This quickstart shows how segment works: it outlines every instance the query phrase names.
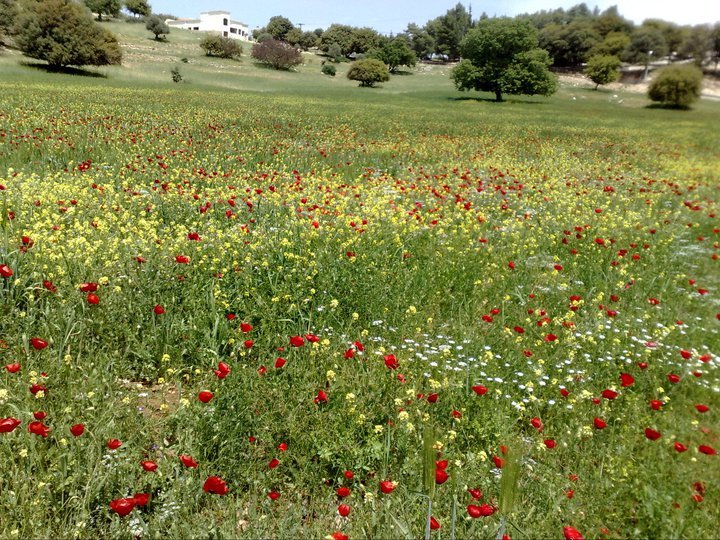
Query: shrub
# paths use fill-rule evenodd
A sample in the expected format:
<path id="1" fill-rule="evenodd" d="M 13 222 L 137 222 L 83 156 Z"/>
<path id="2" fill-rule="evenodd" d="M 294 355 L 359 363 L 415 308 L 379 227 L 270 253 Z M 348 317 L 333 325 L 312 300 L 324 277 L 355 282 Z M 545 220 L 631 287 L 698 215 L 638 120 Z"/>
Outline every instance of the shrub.
<path id="1" fill-rule="evenodd" d="M 164 36 L 170 33 L 170 29 L 167 24 L 156 15 L 152 15 L 146 19 L 146 29 L 154 34 L 156 40 L 160 40 L 160 36 L 163 35 Z"/>
<path id="2" fill-rule="evenodd" d="M 321 68 L 321 72 L 326 75 L 333 76 L 337 75 L 336 74 L 336 69 L 334 65 L 325 63 Z"/>
<path id="3" fill-rule="evenodd" d="M 358 81 L 362 87 L 372 87 L 379 82 L 384 82 L 389 80 L 389 72 L 387 66 L 382 62 L 376 59 L 364 59 L 354 62 L 347 74 L 348 79 Z"/>
<path id="4" fill-rule="evenodd" d="M 200 46 L 205 52 L 206 56 L 225 58 L 235 58 L 241 56 L 242 52 L 243 52 L 241 44 L 236 40 L 215 34 L 206 36 L 201 42 Z"/>
<path id="5" fill-rule="evenodd" d="M 687 107 L 700 96 L 703 75 L 701 70 L 693 65 L 672 65 L 660 69 L 648 89 L 648 95 L 651 100 L 666 106 L 681 108 Z"/>
<path id="6" fill-rule="evenodd" d="M 251 55 L 257 60 L 272 67 L 277 70 L 288 70 L 293 67 L 302 63 L 302 55 L 300 50 L 284 42 L 279 41 L 272 39 L 254 44 Z"/>
<path id="7" fill-rule="evenodd" d="M 621 63 L 618 57 L 610 55 L 596 55 L 590 58 L 583 73 L 590 78 L 596 85 L 595 90 L 600 85 L 608 84 L 617 80 L 619 73 L 619 68 Z"/>
<path id="8" fill-rule="evenodd" d="M 29 57 L 46 61 L 52 67 L 120 64 L 122 55 L 118 42 L 112 33 L 96 24 L 87 10 L 79 4 L 71 0 L 33 0 L 25 3 L 25 8 L 17 18 L 15 28 L 17 44 L 21 51 Z"/>
<path id="9" fill-rule="evenodd" d="M 179 68 L 180 67 L 176 66 L 171 69 L 171 75 L 173 82 L 177 83 L 182 82 L 183 78 Z"/>

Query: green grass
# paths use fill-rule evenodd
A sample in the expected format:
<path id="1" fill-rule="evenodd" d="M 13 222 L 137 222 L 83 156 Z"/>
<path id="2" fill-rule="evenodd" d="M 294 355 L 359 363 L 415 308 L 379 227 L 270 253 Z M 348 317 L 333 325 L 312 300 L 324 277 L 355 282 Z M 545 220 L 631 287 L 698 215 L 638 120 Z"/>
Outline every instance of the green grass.
<path id="1" fill-rule="evenodd" d="M 18 418 L 23 424 L 11 433 L 0 433 L 0 537 L 322 537 L 339 530 L 354 538 L 423 537 L 428 495 L 441 528 L 433 537 L 449 538 L 454 511 L 456 538 L 491 538 L 503 527 L 515 538 L 559 537 L 568 524 L 588 537 L 712 538 L 718 528 L 717 457 L 699 452 L 700 444 L 718 448 L 718 263 L 718 103 L 700 101 L 689 111 L 650 110 L 643 95 L 565 86 L 553 97 L 511 97 L 499 105 L 483 95 L 455 92 L 443 66 L 424 66 L 372 90 L 345 79 L 346 63 L 334 79 L 320 74 L 320 58 L 312 55 L 296 72 L 277 72 L 254 65 L 246 53 L 239 62 L 204 58 L 195 33 L 176 31 L 159 43 L 140 25 L 108 23 L 124 42 L 124 66 L 91 70 L 104 77 L 50 73 L 29 66 L 12 50 L 0 56 L 0 199 L 2 206 L 0 261 L 13 271 L 0 288 L 0 365 L 22 364 L 19 373 L 0 373 L 0 418 Z M 122 518 L 109 509 L 109 502 L 147 492 L 151 503 Z M 220 476 L 230 489 L 224 497 L 202 491 L 208 476 Z M 48 438 L 27 432 L 34 413 L 44 411 Z M 97 282 L 99 303 L 92 306 L 80 286 Z M 289 337 L 310 334 L 320 339 L 293 348 Z M 470 517 L 483 503 L 498 511 L 490 517 Z M 178 458 L 183 453 L 198 460 L 199 469 L 187 469 Z M 174 84 L 169 70 L 178 64 L 186 81 Z M 75 439 L 68 428 L 82 421 L 87 431 Z M 223 380 L 213 374 L 221 361 L 231 368 Z M 47 349 L 34 350 L 32 336 L 49 341 Z M 154 474 L 141 469 L 143 459 L 159 464 Z M 398 482 L 391 494 L 379 489 L 383 480 Z M 632 374 L 635 384 L 622 388 L 620 373 Z M 47 386 L 47 394 L 27 392 L 32 383 Z M 209 404 L 197 400 L 201 390 L 215 393 Z M 659 441 L 646 438 L 646 427 L 663 433 Z M 340 503 L 352 507 L 347 519 L 337 515 Z M 607 388 L 619 392 L 615 400 L 600 397 Z M 124 442 L 118 450 L 106 449 L 114 437 Z M 448 481 L 432 485 L 443 466 Z M 602 431 L 592 426 L 596 416 L 608 424 Z"/>

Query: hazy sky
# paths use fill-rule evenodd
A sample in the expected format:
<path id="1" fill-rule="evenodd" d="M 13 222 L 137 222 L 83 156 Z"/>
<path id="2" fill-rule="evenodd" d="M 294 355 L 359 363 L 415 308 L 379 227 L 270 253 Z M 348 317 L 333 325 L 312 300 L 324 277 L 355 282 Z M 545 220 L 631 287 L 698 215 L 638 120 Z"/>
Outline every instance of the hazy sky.
<path id="1" fill-rule="evenodd" d="M 370 26 L 383 33 L 402 32 L 411 21 L 422 25 L 429 20 L 441 15 L 456 4 L 457 0 L 306 0 L 301 1 L 285 0 L 267 1 L 259 3 L 247 0 L 149 0 L 154 12 L 167 13 L 182 17 L 197 17 L 201 11 L 224 10 L 231 12 L 232 18 L 244 22 L 252 28 L 265 25 L 271 16 L 278 15 L 286 16 L 297 25 L 302 24 L 304 29 L 325 28 L 332 23 L 350 24 L 356 26 Z M 597 5 L 601 10 L 617 4 L 620 14 L 638 23 L 647 18 L 659 18 L 681 24 L 713 23 L 720 20 L 720 0 L 599 0 L 585 2 L 591 9 Z M 463 0 L 465 6 L 471 5 L 474 17 L 478 17 L 484 10 L 489 16 L 513 15 L 576 5 L 580 0 L 513 0 L 509 1 L 495 0 L 473 1 Z"/>

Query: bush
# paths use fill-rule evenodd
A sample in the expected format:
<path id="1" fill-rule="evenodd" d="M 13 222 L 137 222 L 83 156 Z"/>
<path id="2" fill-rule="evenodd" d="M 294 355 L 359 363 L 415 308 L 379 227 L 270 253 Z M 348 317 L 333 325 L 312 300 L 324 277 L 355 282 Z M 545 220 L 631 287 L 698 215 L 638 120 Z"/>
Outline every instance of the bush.
<path id="1" fill-rule="evenodd" d="M 235 58 L 241 56 L 242 52 L 243 52 L 241 44 L 236 40 L 215 34 L 206 36 L 201 42 L 200 46 L 205 52 L 206 56 L 225 58 Z"/>
<path id="2" fill-rule="evenodd" d="M 362 87 L 372 87 L 379 82 L 384 82 L 389 80 L 389 72 L 387 66 L 382 62 L 376 59 L 364 59 L 354 62 L 347 74 L 348 79 L 358 81 Z"/>
<path id="3" fill-rule="evenodd" d="M 170 33 L 170 29 L 168 25 L 156 15 L 149 16 L 146 21 L 146 29 L 154 34 L 156 40 L 160 40 L 160 36 L 163 35 L 164 36 Z"/>
<path id="4" fill-rule="evenodd" d="M 293 67 L 302 63 L 302 55 L 300 50 L 284 42 L 279 41 L 271 39 L 253 45 L 251 56 L 260 62 L 271 66 L 277 70 L 288 70 Z"/>
<path id="5" fill-rule="evenodd" d="M 333 78 L 336 74 L 336 69 L 334 65 L 325 63 L 321 68 L 321 72 L 326 75 L 333 76 Z"/>
<path id="6" fill-rule="evenodd" d="M 116 38 L 112 33 L 96 24 L 87 10 L 79 4 L 71 0 L 33 0 L 25 3 L 25 8 L 17 18 L 15 28 L 17 45 L 24 54 L 30 57 L 46 61 L 52 67 L 120 64 L 122 54 Z"/>
<path id="7" fill-rule="evenodd" d="M 619 73 L 619 68 L 621 63 L 618 57 L 610 55 L 596 55 L 590 58 L 583 73 L 590 78 L 596 85 L 595 90 L 600 85 L 608 84 L 617 80 Z"/>
<path id="8" fill-rule="evenodd" d="M 693 65 L 672 65 L 660 69 L 648 88 L 648 95 L 651 100 L 660 103 L 665 106 L 684 108 L 700 97 L 701 87 L 703 75 L 701 70 Z"/>
<path id="9" fill-rule="evenodd" d="M 176 66 L 171 69 L 171 75 L 173 82 L 177 83 L 182 82 L 183 78 L 180 69 Z"/>

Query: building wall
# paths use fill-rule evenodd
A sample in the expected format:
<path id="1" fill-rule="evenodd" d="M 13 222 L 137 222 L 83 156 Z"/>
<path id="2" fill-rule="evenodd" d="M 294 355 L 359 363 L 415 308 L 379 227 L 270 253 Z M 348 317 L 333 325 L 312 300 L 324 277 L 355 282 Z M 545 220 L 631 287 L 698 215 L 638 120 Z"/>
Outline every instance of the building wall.
<path id="1" fill-rule="evenodd" d="M 248 26 L 238 21 L 231 20 L 229 12 L 218 11 L 206 12 L 200 14 L 200 19 L 187 21 L 174 21 L 170 20 L 166 22 L 170 27 L 179 28 L 195 31 L 216 32 L 225 37 L 247 41 L 251 40 L 251 34 Z"/>

